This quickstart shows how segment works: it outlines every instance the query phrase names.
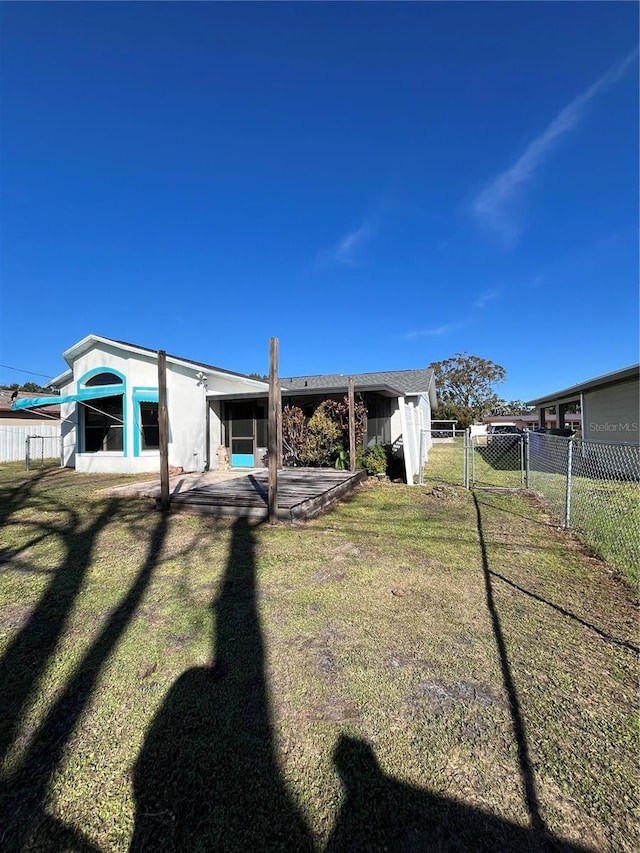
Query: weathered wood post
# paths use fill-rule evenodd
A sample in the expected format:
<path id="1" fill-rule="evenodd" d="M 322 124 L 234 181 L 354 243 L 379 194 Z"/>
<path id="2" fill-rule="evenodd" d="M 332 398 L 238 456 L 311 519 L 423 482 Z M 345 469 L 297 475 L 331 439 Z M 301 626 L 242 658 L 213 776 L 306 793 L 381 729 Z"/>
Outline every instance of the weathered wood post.
<path id="1" fill-rule="evenodd" d="M 160 502 L 162 511 L 167 511 L 169 507 L 169 478 L 168 455 L 168 422 L 166 376 L 166 352 L 161 349 L 158 353 L 158 416 L 160 460 L 160 475 L 161 491 Z"/>
<path id="2" fill-rule="evenodd" d="M 349 377 L 348 381 L 349 437 L 349 449 L 350 471 L 355 473 L 356 467 L 356 447 L 355 424 L 355 394 L 354 381 L 353 377 Z"/>
<path id="3" fill-rule="evenodd" d="M 279 396 L 278 379 L 278 338 L 270 338 L 269 367 L 268 430 L 268 507 L 269 523 L 274 524 L 278 521 L 277 508 L 277 477 L 279 456 L 278 445 L 278 400 Z"/>
<path id="4" fill-rule="evenodd" d="M 277 436 L 278 470 L 281 470 L 283 466 L 283 443 L 282 404 L 282 397 L 278 379 L 277 384 L 276 406 Z"/>

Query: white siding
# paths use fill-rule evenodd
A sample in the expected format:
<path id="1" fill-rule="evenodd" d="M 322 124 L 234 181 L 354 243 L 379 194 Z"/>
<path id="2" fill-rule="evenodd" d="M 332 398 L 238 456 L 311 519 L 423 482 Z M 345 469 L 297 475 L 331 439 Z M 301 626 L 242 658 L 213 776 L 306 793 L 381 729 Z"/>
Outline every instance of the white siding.
<path id="1" fill-rule="evenodd" d="M 37 422 L 27 426 L 23 425 L 0 425 L 0 462 L 25 461 L 26 445 L 26 439 L 30 436 L 44 436 L 53 439 L 59 439 L 61 432 L 60 423 L 38 424 Z M 51 449 L 51 442 L 48 442 L 49 449 Z M 59 449 L 54 455 L 58 455 Z"/>

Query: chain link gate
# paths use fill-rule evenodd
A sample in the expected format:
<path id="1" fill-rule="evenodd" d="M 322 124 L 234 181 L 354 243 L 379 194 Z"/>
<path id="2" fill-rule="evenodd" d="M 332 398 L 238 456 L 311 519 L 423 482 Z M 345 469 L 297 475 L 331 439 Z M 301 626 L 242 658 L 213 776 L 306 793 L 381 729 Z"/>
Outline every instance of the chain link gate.
<path id="1" fill-rule="evenodd" d="M 63 466 L 62 453 L 62 440 L 61 436 L 51 436 L 31 435 L 26 438 L 25 443 L 25 467 L 27 471 L 37 467 L 41 468 L 47 466 L 55 464 Z"/>
<path id="2" fill-rule="evenodd" d="M 472 435 L 469 430 L 465 434 L 464 459 L 464 483 L 467 488 L 485 488 L 518 489 L 528 488 L 528 436 L 515 433 L 489 435 L 485 434 Z"/>

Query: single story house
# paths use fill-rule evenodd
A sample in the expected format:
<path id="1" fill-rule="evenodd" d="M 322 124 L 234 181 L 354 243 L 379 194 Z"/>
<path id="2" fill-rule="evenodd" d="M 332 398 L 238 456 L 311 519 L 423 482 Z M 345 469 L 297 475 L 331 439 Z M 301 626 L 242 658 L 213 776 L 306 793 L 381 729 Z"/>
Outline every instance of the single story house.
<path id="1" fill-rule="evenodd" d="M 62 354 L 69 368 L 50 382 L 52 387 L 59 388 L 65 465 L 79 471 L 129 473 L 158 472 L 159 466 L 158 394 L 157 351 L 133 344 L 90 334 Z M 268 384 L 222 368 L 167 354 L 167 403 L 169 427 L 169 465 L 189 472 L 218 468 L 222 447 L 234 467 L 257 467 L 263 464 L 267 445 L 267 416 Z M 434 376 L 428 369 L 354 375 L 356 394 L 368 410 L 366 444 L 389 443 L 404 460 L 408 483 L 418 471 L 420 433 L 429 428 L 431 411 L 436 405 Z M 300 405 L 307 415 L 326 397 L 341 398 L 347 393 L 348 376 L 340 374 L 280 379 L 283 405 Z M 47 405 L 43 397 L 17 401 L 15 411 Z M 423 437 L 425 454 L 428 449 L 428 432 Z"/>
<path id="2" fill-rule="evenodd" d="M 580 410 L 582 439 L 604 441 L 614 443 L 628 443 L 637 444 L 640 440 L 640 365 L 636 365 L 612 372 L 527 402 L 527 405 L 535 406 L 538 411 L 538 421 L 541 426 L 545 424 L 546 409 L 555 405 L 558 428 L 563 428 L 567 422 L 566 407 L 571 404 L 578 404 Z"/>

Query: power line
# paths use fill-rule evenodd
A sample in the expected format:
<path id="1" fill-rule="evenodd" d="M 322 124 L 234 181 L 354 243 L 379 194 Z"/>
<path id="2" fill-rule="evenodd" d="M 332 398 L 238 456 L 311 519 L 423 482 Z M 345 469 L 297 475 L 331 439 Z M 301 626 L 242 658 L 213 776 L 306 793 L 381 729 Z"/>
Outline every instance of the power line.
<path id="1" fill-rule="evenodd" d="M 47 378 L 51 378 L 50 374 L 44 374 L 22 369 L 17 368 L 2 364 L 0 364 L 0 368 L 8 369 L 14 371 L 32 375 Z"/>

